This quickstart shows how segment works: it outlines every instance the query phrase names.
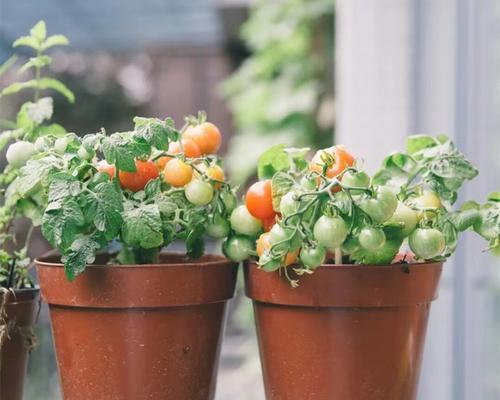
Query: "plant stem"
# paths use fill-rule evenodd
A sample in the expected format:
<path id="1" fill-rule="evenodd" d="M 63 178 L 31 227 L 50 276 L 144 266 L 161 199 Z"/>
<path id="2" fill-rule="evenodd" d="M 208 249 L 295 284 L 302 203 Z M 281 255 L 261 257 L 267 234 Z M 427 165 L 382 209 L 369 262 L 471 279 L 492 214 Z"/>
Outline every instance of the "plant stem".
<path id="1" fill-rule="evenodd" d="M 35 66 L 35 80 L 37 83 L 37 84 L 34 91 L 34 102 L 37 102 L 39 98 L 39 94 L 40 90 L 38 85 L 41 77 L 41 67 L 37 66 Z M 41 51 L 39 50 L 37 50 L 37 57 L 38 59 L 41 55 Z"/>
<path id="2" fill-rule="evenodd" d="M 338 265 L 342 264 L 342 249 L 340 247 L 335 249 L 335 264 Z"/>
<path id="3" fill-rule="evenodd" d="M 136 265 L 137 264 L 155 264 L 159 263 L 159 260 L 160 248 L 145 249 L 143 248 L 134 248 L 133 251 Z"/>

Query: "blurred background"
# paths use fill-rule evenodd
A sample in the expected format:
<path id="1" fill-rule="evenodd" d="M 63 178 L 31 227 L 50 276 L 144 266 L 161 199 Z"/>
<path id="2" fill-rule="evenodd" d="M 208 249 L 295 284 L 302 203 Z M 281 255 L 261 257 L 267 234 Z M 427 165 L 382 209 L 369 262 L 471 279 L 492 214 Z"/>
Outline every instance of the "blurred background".
<path id="1" fill-rule="evenodd" d="M 26 33 L 38 20 L 45 19 L 50 34 L 65 33 L 72 45 L 54 50 L 52 72 L 77 94 L 74 106 L 56 94 L 54 121 L 80 134 L 98 131 L 102 125 L 110 132 L 130 128 L 133 115 L 172 117 L 181 125 L 183 116 L 205 109 L 211 121 L 219 126 L 224 136 L 225 165 L 233 182 L 243 185 L 254 176 L 256 159 L 263 150 L 276 142 L 315 148 L 341 142 L 365 160 L 367 171 L 373 171 L 386 153 L 402 147 L 406 136 L 415 133 L 448 133 L 482 173 L 462 194 L 462 200 L 471 197 L 482 199 L 500 184 L 500 2 L 489 0 L 335 0 L 141 0 L 71 0 L 0 0 L 0 64 L 10 56 L 13 39 Z M 420 400 L 500 400 L 500 263 L 481 251 L 481 244 L 471 235 L 465 235 L 455 256 L 447 263 L 439 300 L 433 304 L 420 389 Z M 217 400 L 264 400 L 251 305 L 241 294 L 232 304 L 221 361 Z M 58 385 L 47 310 L 43 309 L 38 327 L 39 346 L 32 355 L 26 391 L 28 400 L 59 400 Z M 21 95 L 0 100 L 0 118 L 11 118 L 25 98 Z M 0 79 L 0 88 L 16 78 L 11 71 Z M 38 254 L 48 248 L 40 237 L 33 251 Z"/>

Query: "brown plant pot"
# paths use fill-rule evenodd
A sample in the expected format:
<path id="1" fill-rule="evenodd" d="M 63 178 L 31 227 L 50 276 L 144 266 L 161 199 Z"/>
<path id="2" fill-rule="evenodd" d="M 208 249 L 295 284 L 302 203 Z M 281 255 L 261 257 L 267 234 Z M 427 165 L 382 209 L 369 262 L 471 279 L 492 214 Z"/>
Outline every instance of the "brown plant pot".
<path id="1" fill-rule="evenodd" d="M 63 398 L 67 400 L 136 400 L 140 399 L 169 400 L 213 400 L 220 347 L 227 301 L 233 297 L 238 266 L 222 257 L 207 255 L 193 262 L 179 255 L 163 254 L 158 265 L 105 265 L 107 258 L 97 260 L 98 265 L 88 266 L 85 272 L 72 282 L 68 282 L 57 257 L 50 257 L 36 260 L 42 296 L 49 306 Z"/>
<path id="2" fill-rule="evenodd" d="M 437 290 L 443 263 L 427 263 L 408 265 L 396 264 L 384 266 L 325 265 L 317 269 L 313 275 L 301 276 L 299 288 L 292 289 L 286 279 L 277 273 L 267 273 L 258 269 L 255 263 L 251 262 L 245 266 L 246 294 L 253 300 L 266 395 L 267 400 L 415 400 L 416 396 L 427 323 L 431 301 L 437 298 Z"/>
<path id="3" fill-rule="evenodd" d="M 0 327 L 5 334 L 3 341 L 0 347 L 0 399 L 11 400 L 22 400 L 23 396 L 23 386 L 27 368 L 29 351 L 33 346 L 32 328 L 35 322 L 39 308 L 39 288 L 25 289 L 15 290 L 7 294 L 4 317 Z"/>

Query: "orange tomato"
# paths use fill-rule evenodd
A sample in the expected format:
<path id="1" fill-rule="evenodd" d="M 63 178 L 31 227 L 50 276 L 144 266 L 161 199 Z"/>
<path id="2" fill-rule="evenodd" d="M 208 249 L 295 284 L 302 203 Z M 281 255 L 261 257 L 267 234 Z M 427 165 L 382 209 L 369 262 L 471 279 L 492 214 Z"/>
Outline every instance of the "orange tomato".
<path id="1" fill-rule="evenodd" d="M 275 224 L 276 222 L 276 216 L 274 216 L 268 219 L 263 219 L 262 221 L 262 225 L 265 232 L 269 232 Z"/>
<path id="2" fill-rule="evenodd" d="M 164 172 L 164 181 L 174 187 L 182 187 L 191 181 L 193 173 L 192 167 L 188 165 L 180 159 L 175 158 L 168 162 L 165 167 Z"/>
<path id="3" fill-rule="evenodd" d="M 338 145 L 329 148 L 317 151 L 311 161 L 309 165 L 309 169 L 318 173 L 321 174 L 323 170 L 324 162 L 321 158 L 323 152 L 327 153 L 332 157 L 333 161 L 332 165 L 327 168 L 326 172 L 326 176 L 331 179 L 338 175 L 347 168 L 353 165 L 355 160 L 353 156 L 347 151 L 343 145 Z"/>
<path id="4" fill-rule="evenodd" d="M 164 170 L 165 167 L 168 162 L 174 158 L 172 157 L 166 156 L 162 156 L 155 161 L 155 164 L 157 168 L 159 171 Z"/>
<path id="5" fill-rule="evenodd" d="M 136 166 L 136 171 L 134 172 L 119 171 L 119 180 L 122 188 L 130 190 L 136 192 L 142 190 L 150 180 L 158 178 L 159 174 L 157 169 L 155 165 L 152 161 L 146 161 L 136 160 L 135 164 Z"/>
<path id="6" fill-rule="evenodd" d="M 266 251 L 267 251 L 271 248 L 271 244 L 269 239 L 270 235 L 269 231 L 261 234 L 256 243 L 256 250 L 259 257 Z M 285 266 L 291 265 L 297 261 L 298 255 L 300 250 L 295 250 L 297 251 L 290 252 L 286 255 L 285 262 Z"/>
<path id="7" fill-rule="evenodd" d="M 99 172 L 108 174 L 111 180 L 112 179 L 113 179 L 115 175 L 115 169 L 114 165 L 111 165 L 107 163 L 107 162 L 103 160 L 98 163 L 97 168 Z"/>
<path id="8" fill-rule="evenodd" d="M 259 181 L 250 186 L 246 194 L 246 205 L 249 212 L 255 217 L 263 220 L 273 218 L 275 215 L 272 202 L 272 193 L 271 180 L 265 180 L 263 181 Z"/>
<path id="9" fill-rule="evenodd" d="M 184 153 L 186 157 L 191 158 L 195 158 L 199 157 L 203 154 L 200 149 L 196 143 L 192 140 L 188 138 L 182 138 L 181 141 L 183 148 Z M 180 154 L 181 150 L 179 142 L 171 142 L 169 146 L 168 152 L 174 154 Z"/>
<path id="10" fill-rule="evenodd" d="M 220 147 L 222 138 L 219 129 L 213 124 L 209 122 L 205 122 L 198 125 L 193 125 L 189 126 L 183 134 L 183 138 L 190 139 L 196 143 L 200 150 L 202 154 L 215 154 Z"/>

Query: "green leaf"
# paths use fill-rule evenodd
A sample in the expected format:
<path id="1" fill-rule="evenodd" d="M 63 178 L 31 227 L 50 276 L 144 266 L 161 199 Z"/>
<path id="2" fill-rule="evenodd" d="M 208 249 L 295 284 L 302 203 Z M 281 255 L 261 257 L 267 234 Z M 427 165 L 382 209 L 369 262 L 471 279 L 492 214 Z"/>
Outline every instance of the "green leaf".
<path id="1" fill-rule="evenodd" d="M 61 260 L 64 263 L 66 276 L 71 281 L 77 276 L 83 272 L 87 266 L 95 261 L 96 252 L 102 248 L 101 241 L 98 235 L 79 235 L 71 244 L 70 248 L 66 251 Z"/>
<path id="2" fill-rule="evenodd" d="M 21 173 L 17 180 L 16 189 L 17 193 L 23 197 L 29 196 L 33 192 L 46 185 L 48 188 L 49 182 L 48 177 L 51 172 L 61 167 L 62 160 L 54 156 L 50 155 L 39 159 L 29 160 L 25 166 L 21 168 Z"/>
<path id="3" fill-rule="evenodd" d="M 43 78 L 38 81 L 38 86 L 41 90 L 52 89 L 58 92 L 67 98 L 70 103 L 74 103 L 75 99 L 73 92 L 66 87 L 63 83 L 55 79 L 49 78 Z"/>
<path id="4" fill-rule="evenodd" d="M 0 65 L 0 76 L 1 76 L 13 65 L 14 65 L 17 59 L 17 55 L 13 55 Z"/>
<path id="5" fill-rule="evenodd" d="M 407 138 L 406 145 L 406 149 L 409 154 L 414 154 L 424 149 L 434 147 L 439 144 L 435 138 L 431 136 L 425 135 L 412 135 Z"/>
<path id="6" fill-rule="evenodd" d="M 257 165 L 258 169 L 258 176 L 260 180 L 266 179 L 270 179 L 276 172 L 288 170 L 290 167 L 290 161 L 288 155 L 285 150 L 286 146 L 284 144 L 280 144 L 272 147 L 265 152 L 259 157 Z"/>
<path id="7" fill-rule="evenodd" d="M 41 49 L 41 45 L 39 41 L 35 38 L 30 36 L 23 36 L 15 40 L 12 46 L 15 47 L 24 46 L 32 48 L 35 50 L 39 50 Z"/>
<path id="8" fill-rule="evenodd" d="M 79 195 L 81 191 L 81 182 L 76 179 L 77 178 L 68 173 L 64 172 L 59 172 L 52 175 L 50 179 L 48 198 L 48 203 L 57 202 L 67 197 L 75 197 Z"/>
<path id="9" fill-rule="evenodd" d="M 36 39 L 40 42 L 41 42 L 45 39 L 47 34 L 46 30 L 46 26 L 45 22 L 41 19 L 30 31 L 30 35 Z"/>
<path id="10" fill-rule="evenodd" d="M 61 200 L 49 204 L 45 211 L 42 222 L 42 235 L 48 240 L 50 244 L 64 253 L 72 244 L 78 234 L 81 233 L 81 229 L 85 224 L 85 220 L 84 215 L 77 201 L 69 196 Z"/>
<path id="11" fill-rule="evenodd" d="M 142 205 L 138 208 L 125 211 L 123 218 L 124 222 L 122 230 L 122 236 L 123 242 L 127 245 L 147 249 L 161 246 L 163 242 L 162 223 L 159 210 L 157 204 L 151 204 L 147 205 Z"/>
<path id="12" fill-rule="evenodd" d="M 117 236 L 122 226 L 123 222 L 122 214 L 123 210 L 123 200 L 121 190 L 116 187 L 112 182 L 108 181 L 97 184 L 93 190 L 93 207 L 95 207 L 95 213 L 93 222 L 98 231 L 102 232 L 107 240 L 111 240 Z"/>
<path id="13" fill-rule="evenodd" d="M 4 96 L 13 94 L 17 93 L 22 90 L 29 88 L 33 88 L 37 86 L 37 82 L 34 80 L 28 80 L 30 81 L 22 82 L 15 82 L 11 84 L 6 87 L 0 92 L 0 96 Z"/>
<path id="14" fill-rule="evenodd" d="M 294 179 L 288 174 L 284 172 L 277 172 L 272 178 L 271 184 L 272 192 L 272 197 L 273 207 L 275 210 L 279 210 L 279 206 L 282 196 L 289 192 L 295 183 Z"/>
<path id="15" fill-rule="evenodd" d="M 22 73 L 31 68 L 42 68 L 46 66 L 51 64 L 52 60 L 51 56 L 45 55 L 41 55 L 37 57 L 33 57 L 20 68 L 18 72 Z"/>
<path id="16" fill-rule="evenodd" d="M 59 34 L 55 34 L 57 35 L 52 35 L 47 38 L 43 43 L 42 48 L 43 51 L 51 47 L 61 45 L 68 45 L 69 41 L 66 36 Z"/>
<path id="17" fill-rule="evenodd" d="M 500 191 L 497 191 L 492 193 L 488 196 L 487 200 L 493 202 L 500 202 Z"/>
<path id="18" fill-rule="evenodd" d="M 129 132 L 124 133 L 116 133 L 103 139 L 102 148 L 103 153 L 106 160 L 109 164 L 113 164 L 120 170 L 130 172 L 136 172 L 135 158 L 144 158 L 149 156 L 151 150 L 150 146 L 133 140 L 133 133 Z"/>
<path id="19" fill-rule="evenodd" d="M 444 154 L 429 163 L 429 170 L 436 175 L 443 178 L 458 179 L 472 179 L 478 175 L 478 170 L 467 160 L 461 154 Z"/>
<path id="20" fill-rule="evenodd" d="M 449 217 L 450 221 L 455 225 L 456 229 L 460 232 L 467 230 L 480 220 L 480 212 L 476 209 L 471 208 L 461 211 L 457 211 L 450 214 Z"/>

